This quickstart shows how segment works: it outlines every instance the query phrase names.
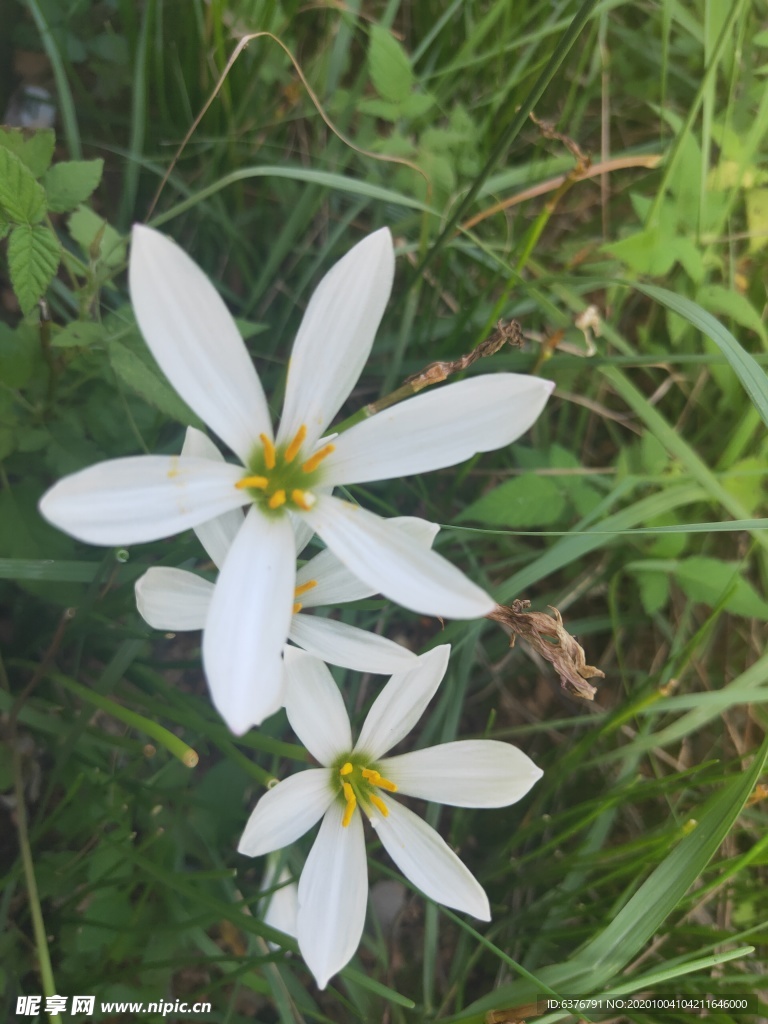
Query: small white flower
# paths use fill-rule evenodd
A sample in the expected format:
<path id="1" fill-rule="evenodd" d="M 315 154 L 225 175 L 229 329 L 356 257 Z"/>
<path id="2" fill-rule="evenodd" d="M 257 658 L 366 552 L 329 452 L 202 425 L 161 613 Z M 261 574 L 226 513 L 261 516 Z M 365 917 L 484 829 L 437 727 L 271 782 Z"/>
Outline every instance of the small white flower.
<path id="1" fill-rule="evenodd" d="M 288 632 L 288 640 L 328 663 L 362 672 L 390 674 L 409 667 L 417 656 L 404 647 L 386 638 L 336 620 L 306 614 L 307 609 L 350 602 L 372 596 L 375 592 L 350 572 L 327 548 L 309 560 L 296 574 L 295 602 Z M 152 567 L 135 584 L 138 611 L 153 628 L 175 632 L 204 629 L 216 585 L 189 571 L 167 567 Z M 242 731 L 243 722 L 260 721 L 281 705 L 282 674 L 271 676 L 262 670 L 252 678 L 246 691 L 240 693 L 234 688 L 239 679 L 216 678 L 210 680 L 212 698 L 217 709 L 233 731 Z M 194 528 L 204 548 L 217 567 L 221 567 L 243 521 L 242 511 L 236 510 Z M 430 546 L 439 528 L 436 524 L 412 517 L 398 517 L 389 522 L 426 547 Z M 215 446 L 201 431 L 189 427 L 181 456 L 223 458 Z"/>
<path id="2" fill-rule="evenodd" d="M 471 378 L 409 399 L 359 423 L 329 443 L 318 443 L 356 382 L 368 356 L 391 289 L 395 258 L 389 230 L 381 229 L 362 240 L 328 272 L 312 295 L 293 347 L 280 426 L 276 436 L 260 381 L 232 318 L 210 280 L 176 244 L 148 227 L 136 226 L 133 235 L 128 281 L 138 324 L 158 364 L 181 397 L 236 454 L 238 466 L 205 457 L 141 456 L 107 461 L 62 479 L 42 497 L 39 509 L 50 522 L 83 541 L 105 545 L 138 543 L 166 537 L 248 504 L 249 509 L 225 560 L 209 610 L 203 644 L 204 668 L 215 689 L 226 678 L 244 693 L 258 668 L 275 675 L 292 613 L 296 561 L 295 524 L 302 519 L 356 576 L 375 591 L 419 613 L 459 619 L 481 617 L 493 609 L 494 601 L 447 561 L 368 511 L 331 495 L 334 486 L 394 478 L 457 464 L 470 456 L 508 444 L 531 426 L 544 406 L 553 384 L 538 378 L 503 373 Z"/>
<path id="3" fill-rule="evenodd" d="M 456 806 L 503 807 L 520 800 L 543 774 L 525 754 L 509 744 L 491 740 L 457 741 L 388 758 L 384 754 L 403 739 L 420 718 L 445 673 L 450 647 L 445 644 L 420 657 L 415 667 L 392 677 L 372 706 L 356 743 L 352 744 L 351 727 L 340 692 L 324 663 L 293 647 L 286 651 L 286 707 L 291 726 L 322 768 L 304 770 L 280 782 L 261 797 L 249 820 L 237 849 L 247 856 L 266 854 L 290 844 L 323 819 L 299 881 L 297 935 L 301 953 L 321 988 L 345 965 L 357 949 L 363 930 L 368 888 L 366 855 L 361 810 L 368 818 L 382 844 L 404 875 L 432 900 L 489 921 L 490 907 L 483 888 L 436 831 L 391 796 L 395 793 Z"/>

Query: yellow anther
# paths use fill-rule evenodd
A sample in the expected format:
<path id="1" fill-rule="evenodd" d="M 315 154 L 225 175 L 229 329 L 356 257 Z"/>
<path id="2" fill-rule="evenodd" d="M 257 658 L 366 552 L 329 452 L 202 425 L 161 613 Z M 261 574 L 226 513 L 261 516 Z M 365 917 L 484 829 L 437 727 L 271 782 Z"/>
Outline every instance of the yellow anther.
<path id="1" fill-rule="evenodd" d="M 269 498 L 268 503 L 269 508 L 274 510 L 286 503 L 286 495 L 285 490 L 281 489 L 277 491 Z"/>
<path id="2" fill-rule="evenodd" d="M 296 602 L 293 604 L 293 608 L 292 613 L 294 614 L 298 614 L 301 610 L 303 606 L 300 602 Z"/>
<path id="3" fill-rule="evenodd" d="M 317 586 L 317 580 L 310 580 L 302 584 L 295 587 L 294 596 L 299 597 L 313 588 Z"/>
<path id="4" fill-rule="evenodd" d="M 335 450 L 334 444 L 328 444 L 318 451 L 302 464 L 302 470 L 307 473 L 313 472 L 327 456 Z"/>
<path id="5" fill-rule="evenodd" d="M 284 461 L 288 463 L 292 462 L 300 450 L 307 433 L 307 429 L 305 425 L 301 425 L 299 429 L 286 450 L 284 456 Z"/>
<path id="6" fill-rule="evenodd" d="M 373 785 L 377 786 L 384 789 L 389 792 L 396 792 L 398 788 L 396 784 L 385 778 L 375 769 L 362 769 L 361 773 L 363 777 Z"/>
<path id="7" fill-rule="evenodd" d="M 382 816 L 387 817 L 389 813 L 388 809 L 382 799 L 372 793 L 367 796 L 370 801 L 382 815 Z"/>
<path id="8" fill-rule="evenodd" d="M 263 433 L 259 435 L 264 451 L 264 459 L 265 465 L 268 470 L 274 469 L 276 464 L 276 451 L 275 446 L 271 439 Z"/>
<path id="9" fill-rule="evenodd" d="M 349 762 L 347 762 L 340 768 L 339 773 L 342 777 L 350 774 L 354 771 L 353 765 Z"/>
<path id="10" fill-rule="evenodd" d="M 255 475 L 253 476 L 247 476 L 236 482 L 235 486 L 239 489 L 251 488 L 265 490 L 269 483 L 268 478 L 261 476 Z"/>
<path id="11" fill-rule="evenodd" d="M 316 497 L 309 492 L 298 489 L 294 489 L 291 493 L 291 498 L 292 502 L 304 511 L 308 511 L 315 505 Z"/>
<path id="12" fill-rule="evenodd" d="M 346 804 L 345 810 L 342 821 L 342 827 L 348 827 L 357 804 L 357 799 L 353 790 L 349 783 L 343 782 L 342 786 Z M 386 814 L 386 809 L 384 813 Z"/>

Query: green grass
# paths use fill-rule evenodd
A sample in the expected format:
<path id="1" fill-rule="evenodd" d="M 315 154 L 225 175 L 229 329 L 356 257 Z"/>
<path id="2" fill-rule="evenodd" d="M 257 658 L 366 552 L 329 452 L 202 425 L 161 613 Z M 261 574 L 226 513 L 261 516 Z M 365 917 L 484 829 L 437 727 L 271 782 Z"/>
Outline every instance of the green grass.
<path id="1" fill-rule="evenodd" d="M 167 639 L 146 627 L 135 610 L 132 584 L 147 566 L 201 564 L 194 536 L 107 552 L 74 542 L 38 519 L 36 499 L 59 476 L 105 457 L 180 449 L 187 414 L 151 363 L 129 317 L 122 256 L 85 250 L 61 213 L 49 221 L 70 255 L 47 293 L 53 325 L 22 319 L 6 301 L 0 327 L 0 573 L 2 663 L 0 701 L 7 741 L 0 762 L 6 821 L 0 903 L 3 1019 L 14 1019 L 16 994 L 93 993 L 100 999 L 211 1001 L 210 1022 L 472 1022 L 543 995 L 763 993 L 768 943 L 763 803 L 768 662 L 763 652 L 768 607 L 765 272 L 768 243 L 766 33 L 758 0 L 680 0 L 346 4 L 343 9 L 251 0 L 114 3 L 99 8 L 29 0 L 12 8 L 13 48 L 44 52 L 59 107 L 57 159 L 105 159 L 105 175 L 89 206 L 120 232 L 148 218 L 187 247 L 249 330 L 249 347 L 278 409 L 289 345 L 318 276 L 369 229 L 389 224 L 398 248 L 396 287 L 364 375 L 345 414 L 386 394 L 432 361 L 457 359 L 483 341 L 500 317 L 519 319 L 528 341 L 480 362 L 469 372 L 528 371 L 555 379 L 558 390 L 534 429 L 516 445 L 448 471 L 353 489 L 353 495 L 379 514 L 418 514 L 442 523 L 438 549 L 506 604 L 518 597 L 557 607 L 604 678 L 593 705 L 564 696 L 552 668 L 490 622 L 441 624 L 373 599 L 342 616 L 420 649 L 451 641 L 450 672 L 418 729 L 418 745 L 480 735 L 516 742 L 546 773 L 524 802 L 501 811 L 424 810 L 489 891 L 494 919 L 487 927 L 429 904 L 406 886 L 395 929 L 384 932 L 372 916 L 357 957 L 321 994 L 297 955 L 271 949 L 257 911 L 263 866 L 234 852 L 248 814 L 270 776 L 288 774 L 304 756 L 281 714 L 241 739 L 230 736 L 207 699 L 196 634 Z M 318 102 L 309 97 L 285 51 L 266 35 L 244 48 L 174 166 L 150 215 L 154 195 L 242 35 L 273 32 L 295 57 Z M 530 108 L 608 170 L 578 177 L 568 145 L 527 118 Z M 339 673 L 347 703 L 361 722 L 379 682 Z M 399 878 L 370 837 L 372 884 Z M 382 29 L 391 30 L 411 63 L 387 64 Z M 594 304 L 601 326 L 588 341 L 575 320 Z M 620 1019 L 680 1021 L 693 1015 L 636 1013 Z M 59 330 L 78 318 L 89 326 L 75 343 Z M 308 846 L 299 843 L 286 861 L 298 873 Z M 720 1010 L 717 1022 L 756 1019 Z"/>

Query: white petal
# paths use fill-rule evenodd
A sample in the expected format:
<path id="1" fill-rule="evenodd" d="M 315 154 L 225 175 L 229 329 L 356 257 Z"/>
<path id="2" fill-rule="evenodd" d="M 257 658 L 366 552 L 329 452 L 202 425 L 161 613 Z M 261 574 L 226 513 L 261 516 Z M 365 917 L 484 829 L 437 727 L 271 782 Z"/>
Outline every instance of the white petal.
<path id="1" fill-rule="evenodd" d="M 386 638 L 359 628 L 331 619 L 299 613 L 293 616 L 289 639 L 313 656 L 331 664 L 361 672 L 385 674 L 401 671 L 416 663 L 416 655 L 404 647 Z"/>
<path id="2" fill-rule="evenodd" d="M 191 572 L 169 567 L 152 567 L 136 581 L 135 590 L 138 611 L 147 623 L 155 629 L 175 631 L 202 630 L 205 624 L 214 589 L 214 584 Z"/>
<path id="3" fill-rule="evenodd" d="M 288 442 L 303 424 L 307 427 L 306 449 L 312 448 L 354 387 L 367 360 L 391 290 L 394 271 L 394 256 L 391 235 L 387 229 L 381 229 L 365 238 L 351 249 L 324 277 L 312 295 L 297 335 L 290 359 L 285 401 L 278 437 L 279 442 Z"/>
<path id="4" fill-rule="evenodd" d="M 450 653 L 450 645 L 446 644 L 437 647 L 418 658 L 416 665 L 406 671 L 394 674 L 374 702 L 367 716 L 355 747 L 355 752 L 364 752 L 371 761 L 376 761 L 408 734 L 418 721 L 435 693 L 445 673 Z"/>
<path id="5" fill-rule="evenodd" d="M 261 722 L 279 704 L 282 681 L 281 657 L 292 614 L 295 573 L 295 554 L 293 530 L 287 517 L 265 516 L 253 505 L 228 554 L 216 584 L 203 636 L 203 662 L 214 704 L 232 731 L 239 735 Z"/>
<path id="6" fill-rule="evenodd" d="M 299 597 L 304 607 L 315 607 L 345 603 L 373 596 L 377 591 L 366 585 L 346 567 L 332 551 L 326 549 L 321 551 L 297 571 L 296 584 L 300 586 L 314 580 L 317 585 Z"/>
<path id="7" fill-rule="evenodd" d="M 302 552 L 311 539 L 314 534 L 314 531 L 304 516 L 291 514 L 291 518 L 295 533 L 297 556 L 300 556 Z"/>
<path id="8" fill-rule="evenodd" d="M 382 844 L 404 875 L 428 897 L 436 902 L 486 921 L 491 917 L 487 896 L 477 880 L 444 841 L 437 832 L 411 811 L 385 795 L 384 801 L 390 813 L 385 817 L 377 813 L 370 818 Z"/>
<path id="9" fill-rule="evenodd" d="M 133 230 L 129 271 L 129 287 L 138 325 L 160 368 L 178 393 L 218 436 L 246 463 L 262 432 L 272 436 L 270 417 L 261 384 L 233 318 L 210 280 L 191 258 L 172 240 L 147 227 L 136 225 Z"/>
<path id="10" fill-rule="evenodd" d="M 324 768 L 301 771 L 279 782 L 262 796 L 250 816 L 238 846 L 238 852 L 247 856 L 256 856 L 268 853 L 288 845 L 304 835 L 323 815 L 336 797 L 330 785 L 329 771 Z"/>
<path id="11" fill-rule="evenodd" d="M 248 495 L 234 486 L 244 473 L 236 466 L 199 459 L 182 459 L 178 456 L 136 456 L 102 462 L 63 478 L 42 496 L 39 508 L 44 517 L 55 526 L 80 540 L 97 545 L 124 545 L 161 539 L 197 525 L 250 501 Z"/>
<path id="12" fill-rule="evenodd" d="M 325 664 L 304 651 L 287 647 L 284 654 L 285 674 L 285 689 L 284 696 L 287 715 L 292 728 L 303 744 L 318 762 L 326 766 L 351 749 L 352 744 L 350 723 L 342 697 L 338 687 Z"/>
<path id="13" fill-rule="evenodd" d="M 491 740 L 467 740 L 451 742 L 385 759 L 380 762 L 380 769 L 383 775 L 398 786 L 398 791 L 406 795 L 453 806 L 474 807 L 502 807 L 518 802 L 544 773 L 522 751 L 510 744 Z"/>
<path id="14" fill-rule="evenodd" d="M 264 900 L 263 917 L 264 923 L 286 934 L 295 938 L 297 934 L 298 896 L 298 885 L 292 881 L 292 874 L 285 866 L 275 879 L 273 870 L 268 870 L 262 881 L 261 890 L 269 889 L 276 885 L 281 885 L 271 895 Z"/>
<path id="15" fill-rule="evenodd" d="M 312 526 L 345 565 L 367 585 L 405 607 L 420 613 L 454 619 L 467 619 L 485 616 L 491 612 L 497 603 L 445 559 L 411 538 L 403 531 L 360 507 L 328 495 L 321 495 L 312 510 L 305 514 Z"/>
<path id="16" fill-rule="evenodd" d="M 305 608 L 344 603 L 369 597 L 378 592 L 365 584 L 347 568 L 332 551 L 326 549 L 307 562 L 297 573 L 297 586 L 314 579 L 317 585 L 300 598 Z M 426 548 L 430 547 L 439 529 L 439 525 L 416 517 L 394 517 L 387 522 Z"/>
<path id="17" fill-rule="evenodd" d="M 495 450 L 508 444 L 530 428 L 541 412 L 554 386 L 552 382 L 530 376 L 501 373 L 479 376 L 413 397 L 362 421 L 340 435 L 335 441 L 335 450 L 324 463 L 323 483 L 331 485 L 389 479 L 455 465 L 480 452 Z"/>
<path id="18" fill-rule="evenodd" d="M 362 935 L 366 912 L 368 885 L 366 853 L 361 816 L 355 812 L 347 828 L 341 825 L 344 809 L 343 804 L 337 801 L 328 809 L 299 881 L 298 941 L 301 953 L 320 989 L 324 989 L 331 977 L 344 967 L 356 951 Z"/>
<path id="19" fill-rule="evenodd" d="M 195 527 L 195 532 L 203 547 L 216 566 L 220 568 L 239 529 L 242 525 L 244 516 L 240 508 L 233 510 Z M 214 443 L 202 432 L 191 426 L 187 428 L 181 456 L 209 459 L 216 462 L 224 462 L 223 456 Z"/>

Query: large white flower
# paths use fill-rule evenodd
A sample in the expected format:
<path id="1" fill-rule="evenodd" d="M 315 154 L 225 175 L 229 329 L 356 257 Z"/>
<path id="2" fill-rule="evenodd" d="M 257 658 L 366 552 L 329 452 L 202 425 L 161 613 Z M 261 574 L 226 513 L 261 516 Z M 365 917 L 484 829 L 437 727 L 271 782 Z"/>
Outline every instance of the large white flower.
<path id="1" fill-rule="evenodd" d="M 293 647 L 286 651 L 286 708 L 291 725 L 311 754 L 323 767 L 302 771 L 278 783 L 258 801 L 237 849 L 248 856 L 266 854 L 290 844 L 323 819 L 299 881 L 297 935 L 301 953 L 321 988 L 347 963 L 359 944 L 364 924 L 368 889 L 366 855 L 361 810 L 368 818 L 384 848 L 407 878 L 432 900 L 489 921 L 490 907 L 484 890 L 438 833 L 391 796 L 395 793 L 456 806 L 502 807 L 520 800 L 543 774 L 525 754 L 509 744 L 490 740 L 457 741 L 388 758 L 383 756 L 414 727 L 439 685 L 446 668 L 450 647 L 446 644 L 420 657 L 415 667 L 392 677 L 372 706 L 354 746 L 349 721 L 340 692 L 324 663 Z"/>
<path id="2" fill-rule="evenodd" d="M 325 549 L 303 565 L 296 574 L 295 601 L 288 631 L 289 640 L 324 661 L 357 671 L 390 674 L 411 666 L 417 657 L 406 648 L 386 638 L 336 620 L 306 614 L 307 609 L 349 602 L 372 596 L 375 592 L 347 569 L 332 551 Z M 204 630 L 216 585 L 190 571 L 167 567 L 152 567 L 138 579 L 135 586 L 138 610 L 145 620 L 156 629 L 173 631 Z M 270 676 L 263 670 L 258 670 L 243 693 L 233 688 L 240 681 L 216 677 L 210 681 L 214 704 L 231 729 L 237 733 L 247 729 L 251 722 L 260 721 L 281 705 L 281 675 Z M 221 567 L 243 521 L 243 513 L 239 509 L 195 527 L 195 532 L 214 564 Z M 413 517 L 399 517 L 389 521 L 428 549 L 440 527 L 435 524 Z M 222 460 L 221 453 L 204 434 L 190 426 L 181 455 Z M 249 629 L 249 623 L 241 622 L 242 628 Z"/>
<path id="3" fill-rule="evenodd" d="M 318 443 L 362 372 L 391 289 L 395 259 L 389 230 L 381 229 L 362 240 L 327 273 L 311 297 L 292 350 L 280 427 L 275 436 L 262 387 L 234 321 L 209 279 L 175 243 L 149 228 L 137 226 L 134 230 L 128 280 L 137 321 L 158 364 L 181 397 L 236 454 L 238 465 L 201 457 L 141 456 L 107 461 L 64 478 L 45 494 L 39 506 L 49 522 L 93 545 L 131 544 L 163 538 L 247 504 L 249 509 L 225 560 L 208 614 L 203 645 L 204 666 L 209 680 L 235 680 L 234 689 L 244 693 L 257 668 L 276 674 L 294 603 L 296 549 L 293 526 L 302 519 L 366 585 L 414 611 L 449 618 L 475 618 L 491 612 L 495 602 L 447 561 L 371 513 L 329 493 L 335 486 L 397 477 L 456 464 L 475 454 L 508 444 L 531 426 L 551 393 L 551 382 L 513 374 L 478 376 L 411 398 L 353 426 L 330 443 Z"/>

